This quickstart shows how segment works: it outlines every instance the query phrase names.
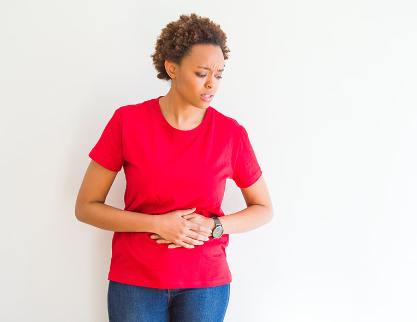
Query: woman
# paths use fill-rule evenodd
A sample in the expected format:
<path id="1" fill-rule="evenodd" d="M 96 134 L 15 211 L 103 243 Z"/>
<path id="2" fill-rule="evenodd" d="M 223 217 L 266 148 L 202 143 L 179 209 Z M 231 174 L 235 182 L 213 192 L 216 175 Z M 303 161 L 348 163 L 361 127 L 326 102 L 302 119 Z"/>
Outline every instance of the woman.
<path id="1" fill-rule="evenodd" d="M 223 321 L 229 303 L 231 275 L 226 259 L 225 249 L 229 242 L 229 234 L 249 231 L 267 223 L 273 218 L 273 209 L 267 188 L 246 131 L 237 121 L 219 112 L 209 105 L 219 87 L 229 50 L 226 45 L 226 36 L 219 26 L 206 18 L 191 14 L 181 15 L 179 20 L 168 24 L 159 37 L 152 58 L 160 79 L 172 80 L 168 94 L 137 104 L 117 108 L 98 141 L 89 154 L 91 161 L 78 194 L 75 212 L 78 220 L 102 229 L 114 231 L 108 293 L 108 311 L 110 321 L 205 321 Z M 241 189 L 248 208 L 225 217 L 221 207 L 227 177 L 233 180 Z M 117 174 L 123 166 L 126 178 L 125 210 L 117 209 L 104 203 L 109 190 Z"/>

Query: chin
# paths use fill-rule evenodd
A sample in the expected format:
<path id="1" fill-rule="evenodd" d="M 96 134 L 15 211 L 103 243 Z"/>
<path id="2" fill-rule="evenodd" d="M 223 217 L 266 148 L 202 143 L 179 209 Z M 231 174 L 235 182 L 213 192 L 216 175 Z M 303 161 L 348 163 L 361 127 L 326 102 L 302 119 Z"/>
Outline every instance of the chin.
<path id="1" fill-rule="evenodd" d="M 204 102 L 198 102 L 198 104 L 194 106 L 201 109 L 207 109 L 209 107 L 210 103 L 211 102 L 206 102 L 202 101 Z"/>

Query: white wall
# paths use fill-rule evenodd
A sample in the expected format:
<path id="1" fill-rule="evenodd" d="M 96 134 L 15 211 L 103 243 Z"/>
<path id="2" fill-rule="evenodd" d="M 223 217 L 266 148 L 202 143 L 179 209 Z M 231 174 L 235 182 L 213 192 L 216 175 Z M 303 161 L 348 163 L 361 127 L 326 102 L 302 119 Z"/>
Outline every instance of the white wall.
<path id="1" fill-rule="evenodd" d="M 110 262 L 112 233 L 76 221 L 74 210 L 76 196 L 90 159 L 88 155 L 115 108 L 167 94 L 168 85 L 157 78 L 151 59 L 156 39 L 163 27 L 181 14 L 195 12 L 220 24 L 227 35 L 231 51 L 220 89 L 212 106 L 243 124 L 248 131 L 273 199 L 275 216 L 271 223 L 248 233 L 231 235 L 227 254 L 233 277 L 230 302 L 225 321 L 336 322 L 417 321 L 416 235 L 417 151 L 417 62 L 417 4 L 413 1 L 306 1 L 204 2 L 190 1 L 80 1 L 14 1 L 0 2 L 1 168 L 1 281 L 0 321 L 86 322 L 107 321 L 107 276 Z M 225 214 L 241 210 L 245 205 L 241 193 L 232 181 L 228 181 L 224 204 Z M 120 172 L 106 202 L 123 209 L 124 175 Z"/>

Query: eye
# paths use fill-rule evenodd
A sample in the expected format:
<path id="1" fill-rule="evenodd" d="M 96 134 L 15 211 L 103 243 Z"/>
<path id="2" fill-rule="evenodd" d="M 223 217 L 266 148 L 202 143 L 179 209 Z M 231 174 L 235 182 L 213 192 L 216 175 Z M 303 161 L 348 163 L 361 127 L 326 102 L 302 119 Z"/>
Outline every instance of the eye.
<path id="1" fill-rule="evenodd" d="M 196 73 L 197 76 L 201 78 L 205 77 L 207 75 L 201 75 L 203 74 Z M 216 78 L 221 79 L 222 79 L 222 76 L 216 76 Z"/>

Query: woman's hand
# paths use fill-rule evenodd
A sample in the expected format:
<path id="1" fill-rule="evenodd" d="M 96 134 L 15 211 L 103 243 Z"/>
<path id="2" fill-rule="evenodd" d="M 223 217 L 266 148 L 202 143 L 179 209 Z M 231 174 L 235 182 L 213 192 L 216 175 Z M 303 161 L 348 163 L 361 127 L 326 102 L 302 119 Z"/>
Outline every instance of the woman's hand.
<path id="1" fill-rule="evenodd" d="M 156 243 L 172 243 L 167 247 L 172 248 L 181 247 L 190 248 L 194 248 L 194 245 L 202 245 L 204 241 L 210 240 L 207 238 L 212 235 L 212 229 L 208 223 L 208 220 L 213 220 L 203 216 L 192 212 L 195 208 L 184 210 L 176 210 L 164 214 L 158 215 L 159 220 L 160 220 L 157 226 L 158 231 L 150 236 L 152 239 L 156 239 Z"/>
<path id="2" fill-rule="evenodd" d="M 209 240 L 208 237 L 212 236 L 212 230 L 215 225 L 213 219 L 204 216 L 196 213 L 192 213 L 190 214 L 182 215 L 182 218 L 192 223 L 205 227 L 203 231 L 196 231 L 193 229 L 190 230 L 197 232 L 199 234 L 204 236 L 205 241 Z M 171 240 L 162 237 L 160 234 L 155 233 L 149 236 L 153 239 L 159 244 L 171 244 L 167 246 L 170 248 L 184 247 L 189 248 L 191 247 L 184 246 L 176 243 Z M 200 238 L 199 241 L 201 242 L 193 243 L 193 245 L 202 245 L 203 243 Z"/>

